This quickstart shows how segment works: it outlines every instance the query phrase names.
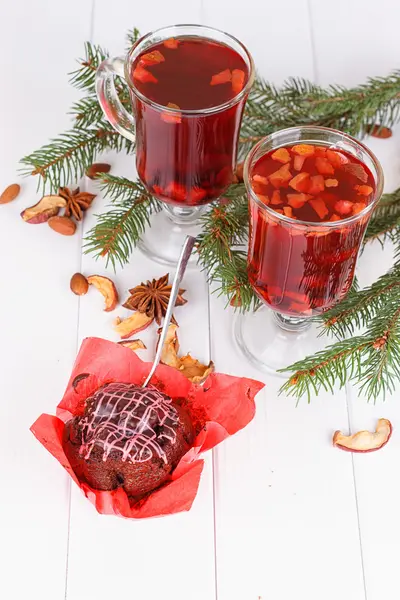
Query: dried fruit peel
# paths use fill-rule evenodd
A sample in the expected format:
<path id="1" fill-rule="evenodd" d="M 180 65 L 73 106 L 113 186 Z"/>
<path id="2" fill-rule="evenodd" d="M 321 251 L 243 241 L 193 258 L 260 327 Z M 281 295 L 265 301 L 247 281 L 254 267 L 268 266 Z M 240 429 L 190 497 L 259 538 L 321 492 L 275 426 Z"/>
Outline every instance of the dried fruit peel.
<path id="1" fill-rule="evenodd" d="M 114 327 L 115 332 L 122 338 L 120 339 L 126 339 L 145 329 L 153 322 L 154 318 L 148 316 L 144 313 L 137 311 L 131 316 L 126 319 L 122 320 L 119 317 L 115 320 Z"/>
<path id="2" fill-rule="evenodd" d="M 103 296 L 105 301 L 105 306 L 104 310 L 107 312 L 114 310 L 118 302 L 118 293 L 114 284 L 109 278 L 102 276 L 97 275 L 93 275 L 87 278 L 89 285 L 94 285 L 100 292 Z"/>
<path id="3" fill-rule="evenodd" d="M 167 335 L 163 347 L 161 357 L 161 363 L 169 366 L 178 370 L 193 383 L 200 384 L 214 371 L 214 365 L 212 361 L 207 365 L 204 365 L 194 358 L 189 354 L 178 358 L 179 344 L 177 333 L 178 326 L 171 324 L 168 329 Z M 162 333 L 160 329 L 158 333 Z"/>
<path id="4" fill-rule="evenodd" d="M 334 446 L 346 451 L 361 453 L 365 453 L 378 450 L 387 444 L 392 434 L 392 423 L 388 420 L 382 418 L 378 420 L 375 432 L 363 430 L 349 436 L 343 435 L 341 431 L 337 431 L 334 433 L 332 442 Z"/>
<path id="5" fill-rule="evenodd" d="M 58 214 L 60 208 L 64 208 L 66 205 L 66 200 L 58 195 L 44 195 L 39 202 L 32 206 L 25 209 L 21 214 L 22 219 L 26 222 L 32 224 L 40 224 L 46 222 L 50 218 Z"/>

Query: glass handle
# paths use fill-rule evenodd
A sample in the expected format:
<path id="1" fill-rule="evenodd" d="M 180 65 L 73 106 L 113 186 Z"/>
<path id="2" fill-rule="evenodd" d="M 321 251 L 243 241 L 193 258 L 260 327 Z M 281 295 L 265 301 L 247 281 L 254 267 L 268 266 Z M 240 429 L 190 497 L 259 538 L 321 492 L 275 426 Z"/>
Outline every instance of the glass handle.
<path id="1" fill-rule="evenodd" d="M 120 100 L 116 91 L 114 81 L 115 76 L 122 78 L 125 82 L 124 67 L 124 57 L 117 57 L 108 59 L 102 62 L 98 68 L 96 74 L 96 90 L 99 103 L 106 117 L 113 127 L 122 135 L 132 141 L 135 141 L 135 122 L 133 116 L 125 109 Z"/>

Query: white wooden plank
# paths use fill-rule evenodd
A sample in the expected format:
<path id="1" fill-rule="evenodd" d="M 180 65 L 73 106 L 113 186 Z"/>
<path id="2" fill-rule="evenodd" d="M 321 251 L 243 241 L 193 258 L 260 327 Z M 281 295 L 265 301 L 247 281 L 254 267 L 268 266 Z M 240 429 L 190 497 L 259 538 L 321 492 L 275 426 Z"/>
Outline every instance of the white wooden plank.
<path id="1" fill-rule="evenodd" d="M 352 432 L 362 429 L 374 429 L 377 419 L 382 416 L 391 419 L 395 428 L 395 433 L 388 447 L 377 453 L 353 457 L 367 600 L 377 600 L 385 597 L 394 598 L 399 587 L 399 576 L 395 558 L 399 553 L 400 520 L 396 508 L 400 501 L 399 481 L 397 475 L 398 438 L 396 434 L 396 426 L 400 421 L 400 409 L 396 393 L 383 404 L 380 398 L 375 405 L 357 396 L 357 391 L 348 386 L 348 395 L 350 426 Z M 368 8 L 361 0 L 348 3 L 343 0 L 335 3 L 334 10 L 327 3 L 311 0 L 312 25 L 316 52 L 318 80 L 321 85 L 336 82 L 346 85 L 354 85 L 362 82 L 369 76 L 386 75 L 397 66 L 395 58 L 400 51 L 400 43 L 396 28 L 397 24 L 398 2 L 386 0 Z M 400 139 L 399 127 L 395 127 L 396 135 L 388 140 L 367 139 L 366 143 L 375 151 L 383 166 L 385 175 L 385 190 L 391 191 L 399 186 L 398 158 Z M 367 248 L 359 263 L 358 272 L 361 286 L 370 284 L 390 266 L 392 259 L 390 247 L 382 252 L 378 243 Z"/>
<path id="2" fill-rule="evenodd" d="M 364 596 L 351 457 L 335 450 L 331 444 L 332 432 L 342 424 L 347 425 L 347 412 L 344 392 L 312 398 L 310 406 L 303 400 L 296 408 L 294 399 L 277 396 L 282 380 L 264 375 L 251 367 L 236 350 L 232 337 L 232 313 L 224 308 L 224 300 L 212 297 L 211 305 L 212 354 L 219 369 L 261 379 L 267 386 L 258 396 L 256 417 L 248 427 L 214 451 L 216 495 L 217 579 L 219 600 L 270 598 L 281 600 L 295 597 L 334 600 L 346 587 L 346 597 L 361 600 Z"/>
<path id="3" fill-rule="evenodd" d="M 387 447 L 375 453 L 353 456 L 365 574 L 367 596 L 368 600 L 378 600 L 395 597 L 395 590 L 399 590 L 400 582 L 396 558 L 400 552 L 400 516 L 397 508 L 400 502 L 400 483 L 398 473 L 400 406 L 398 400 L 399 384 L 395 393 L 387 398 L 384 403 L 382 397 L 375 403 L 367 403 L 363 395 L 359 396 L 357 390 L 348 385 L 350 431 L 355 432 L 362 429 L 375 429 L 377 419 L 381 417 L 387 418 L 393 423 L 394 433 Z M 393 247 L 388 243 L 382 252 L 381 245 L 377 242 L 368 246 L 359 262 L 358 276 L 361 286 L 369 285 L 390 268 L 393 261 Z M 397 160 L 400 137 L 398 129 L 396 137 L 389 140 L 367 140 L 380 159 L 387 177 L 387 191 L 400 185 Z"/>
<path id="4" fill-rule="evenodd" d="M 36 180 L 20 181 L 23 187 L 21 195 L 14 203 L 0 207 L 0 249 L 2 272 L 0 307 L 0 373 L 2 385 L 2 400 L 0 404 L 0 418 L 3 425 L 0 440 L 0 459 L 2 476 L 0 521 L 1 539 L 1 595 L 11 600 L 32 597 L 48 600 L 61 600 L 65 593 L 69 500 L 69 484 L 67 476 L 56 462 L 37 442 L 28 429 L 41 412 L 53 412 L 63 392 L 76 350 L 77 301 L 68 290 L 70 273 L 80 263 L 80 235 L 69 239 L 58 235 L 45 226 L 26 225 L 19 216 L 22 209 L 37 202 L 41 195 L 36 192 Z M 2 3 L 0 10 L 0 37 L 3 85 L 0 100 L 2 119 L 0 150 L 0 190 L 15 181 L 19 159 L 65 128 L 68 122 L 66 113 L 75 96 L 68 83 L 67 72 L 74 68 L 74 62 L 90 32 L 90 4 L 72 0 L 66 4 L 38 0 L 34 3 Z"/>
<path id="5" fill-rule="evenodd" d="M 112 54 L 121 55 L 126 47 L 125 38 L 126 32 L 136 27 L 142 35 L 155 30 L 159 28 L 179 23 L 201 23 L 201 0 L 194 0 L 190 2 L 183 0 L 171 0 L 167 3 L 158 1 L 150 6 L 145 10 L 138 10 L 138 4 L 128 0 L 114 0 L 111 13 L 117 17 L 110 19 L 110 4 L 105 0 L 95 0 L 94 36 L 97 42 L 108 48 Z"/>
<path id="6" fill-rule="evenodd" d="M 345 584 L 348 597 L 363 599 L 364 592 L 351 458 L 335 454 L 330 442 L 332 433 L 340 422 L 347 423 L 345 392 L 314 398 L 310 406 L 303 402 L 295 409 L 295 401 L 276 395 L 281 381 L 252 369 L 245 359 L 235 351 L 232 335 L 232 311 L 224 309 L 224 302 L 212 296 L 211 303 L 212 354 L 218 368 L 240 374 L 257 377 L 266 382 L 266 389 L 257 397 L 257 412 L 254 423 L 214 452 L 216 491 L 217 578 L 219 600 L 269 598 L 276 600 L 305 596 L 313 600 L 336 598 Z M 239 20 L 228 1 L 216 3 L 206 0 L 206 21 L 236 34 L 248 47 L 253 54 L 257 68 L 263 77 L 278 84 L 291 75 L 314 79 L 312 44 L 309 27 L 307 2 L 289 2 L 284 5 L 249 1 Z"/>
<path id="7" fill-rule="evenodd" d="M 397 0 L 382 0 L 378 3 L 355 0 L 337 0 L 333 3 L 326 0 L 310 0 L 311 25 L 314 40 L 317 81 L 321 84 L 339 83 L 345 85 L 355 85 L 363 82 L 368 76 L 387 75 L 392 70 L 398 67 L 397 57 L 400 49 L 400 42 L 398 34 L 398 23 L 399 5 Z"/>
<path id="8" fill-rule="evenodd" d="M 79 491 L 74 489 L 72 498 L 67 600 L 107 600 L 115 591 L 115 586 L 123 590 L 131 590 L 135 597 L 150 600 L 162 598 L 169 600 L 211 600 L 215 594 L 212 466 L 210 453 L 202 477 L 198 495 L 190 512 L 157 519 L 141 521 L 131 521 L 98 515 Z M 208 292 L 204 275 L 192 268 L 185 276 L 183 286 L 187 291 L 188 304 L 176 311 L 181 333 L 180 338 L 182 351 L 190 351 L 201 360 L 209 360 L 208 307 Z M 81 300 L 79 340 L 91 334 L 118 341 L 112 329 L 112 322 L 116 315 L 127 316 L 129 311 L 119 308 L 110 313 L 102 313 L 102 300 L 94 289 Z M 128 266 L 115 276 L 108 271 L 108 276 L 114 279 L 123 299 L 128 289 L 146 279 L 162 276 L 167 268 L 152 262 L 136 251 Z M 150 350 L 139 355 L 144 359 L 153 357 L 156 340 L 156 325 L 139 335 Z M 112 156 L 113 173 L 129 175 L 132 167 L 133 157 L 118 157 Z M 82 270 L 86 275 L 105 272 L 101 262 L 97 263 L 89 256 L 83 256 Z M 88 572 L 96 573 L 105 560 L 107 565 L 105 577 L 88 577 Z M 94 224 L 94 217 L 89 217 L 85 224 L 86 230 Z M 99 198 L 95 213 L 103 206 Z"/>
<path id="9" fill-rule="evenodd" d="M 203 0 L 202 20 L 203 24 L 216 27 L 234 35 L 247 46 L 254 59 L 257 71 L 267 80 L 280 84 L 285 78 L 295 75 L 309 78 L 313 78 L 312 67 L 312 57 L 311 38 L 309 32 L 308 7 L 307 0 L 288 0 L 284 5 L 280 3 L 262 2 L 258 0 L 250 0 L 240 6 L 228 0 Z"/>

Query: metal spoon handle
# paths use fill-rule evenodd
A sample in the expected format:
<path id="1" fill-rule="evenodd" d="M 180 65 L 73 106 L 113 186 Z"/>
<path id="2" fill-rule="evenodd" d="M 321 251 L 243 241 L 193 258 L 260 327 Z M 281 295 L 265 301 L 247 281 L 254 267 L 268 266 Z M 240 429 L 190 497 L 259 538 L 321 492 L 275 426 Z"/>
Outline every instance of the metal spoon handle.
<path id="1" fill-rule="evenodd" d="M 150 381 L 160 361 L 164 343 L 166 338 L 179 290 L 181 282 L 187 266 L 196 238 L 192 236 L 187 236 L 183 245 L 179 259 L 176 272 L 171 291 L 163 326 L 159 340 L 157 350 L 152 367 L 142 387 L 146 387 Z"/>

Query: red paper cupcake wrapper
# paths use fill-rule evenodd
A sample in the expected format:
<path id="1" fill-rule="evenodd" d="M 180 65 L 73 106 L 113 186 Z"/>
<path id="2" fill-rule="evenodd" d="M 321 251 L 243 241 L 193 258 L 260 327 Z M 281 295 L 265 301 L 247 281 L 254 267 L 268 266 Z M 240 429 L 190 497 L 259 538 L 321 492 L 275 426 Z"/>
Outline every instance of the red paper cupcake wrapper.
<path id="1" fill-rule="evenodd" d="M 253 380 L 212 373 L 202 386 L 193 384 L 174 368 L 159 364 L 151 381 L 154 386 L 172 398 L 187 398 L 187 408 L 194 422 L 204 424 L 192 447 L 182 458 L 167 483 L 153 492 L 139 504 L 130 506 L 127 494 L 122 488 L 111 491 L 98 491 L 83 483 L 79 482 L 63 450 L 62 441 L 65 423 L 73 417 L 83 413 L 86 399 L 103 384 L 113 382 L 142 384 L 150 370 L 152 364 L 144 362 L 131 350 L 109 341 L 97 338 L 88 338 L 83 341 L 65 393 L 56 410 L 56 416 L 42 414 L 31 427 L 33 434 L 67 471 L 85 495 L 101 514 L 110 514 L 131 518 L 146 518 L 176 513 L 190 509 L 196 496 L 204 461 L 198 458 L 199 454 L 212 448 L 247 425 L 255 414 L 254 397 L 265 384 Z"/>

